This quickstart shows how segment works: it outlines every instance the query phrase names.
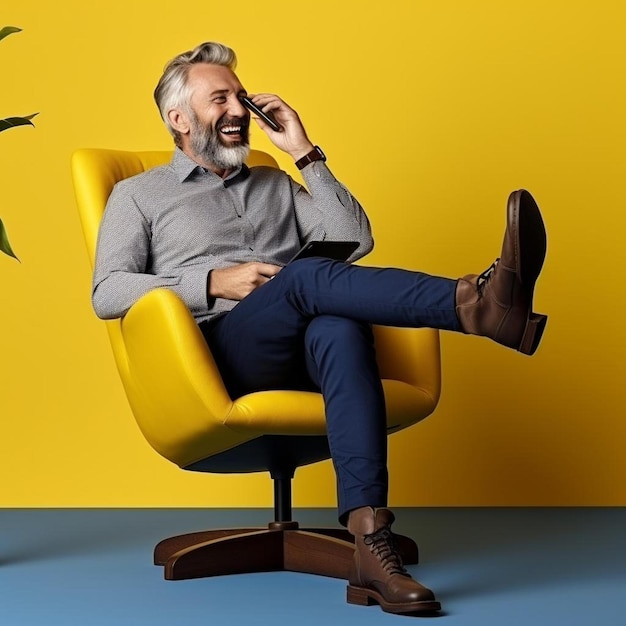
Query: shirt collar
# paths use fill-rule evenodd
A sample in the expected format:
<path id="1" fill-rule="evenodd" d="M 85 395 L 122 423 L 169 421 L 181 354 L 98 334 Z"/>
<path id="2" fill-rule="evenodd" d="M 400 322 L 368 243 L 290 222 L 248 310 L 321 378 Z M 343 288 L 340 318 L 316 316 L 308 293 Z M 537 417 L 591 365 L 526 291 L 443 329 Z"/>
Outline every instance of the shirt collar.
<path id="1" fill-rule="evenodd" d="M 178 178 L 181 183 L 188 179 L 194 172 L 201 171 L 207 172 L 207 170 L 201 166 L 187 155 L 180 149 L 180 148 L 176 148 L 172 160 L 171 165 Z M 249 176 L 250 172 L 249 168 L 244 164 L 232 172 L 223 182 L 224 187 L 228 187 L 244 180 Z"/>

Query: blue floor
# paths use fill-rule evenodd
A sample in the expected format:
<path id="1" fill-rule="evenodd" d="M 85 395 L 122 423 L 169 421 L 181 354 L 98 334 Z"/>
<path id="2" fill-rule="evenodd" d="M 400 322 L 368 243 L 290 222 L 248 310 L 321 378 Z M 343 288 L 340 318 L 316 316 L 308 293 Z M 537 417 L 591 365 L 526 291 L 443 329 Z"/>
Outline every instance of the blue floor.
<path id="1" fill-rule="evenodd" d="M 84 625 L 95 626 L 220 624 L 246 626 L 295 623 L 299 626 L 346 624 L 395 624 L 434 619 L 453 626 L 530 625 L 591 625 L 626 624 L 626 508 L 539 509 L 397 509 L 396 531 L 413 536 L 421 547 L 421 564 L 408 567 L 413 575 L 435 591 L 445 610 L 440 617 L 402 617 L 385 614 L 379 608 L 346 605 L 344 581 L 288 572 L 242 575 L 177 582 L 163 581 L 161 568 L 151 565 L 152 547 L 162 538 L 204 528 L 267 524 L 271 515 L 268 510 L 132 509 L 0 510 L 0 622 L 3 626 Z M 335 525 L 332 510 L 296 510 L 294 517 L 304 525 Z"/>

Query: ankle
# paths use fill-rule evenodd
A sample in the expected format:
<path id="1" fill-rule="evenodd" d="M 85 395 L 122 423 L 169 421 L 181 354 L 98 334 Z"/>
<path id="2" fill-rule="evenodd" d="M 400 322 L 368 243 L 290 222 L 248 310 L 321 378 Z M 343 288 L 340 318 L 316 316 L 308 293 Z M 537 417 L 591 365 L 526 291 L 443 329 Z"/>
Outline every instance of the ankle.
<path id="1" fill-rule="evenodd" d="M 395 516 L 389 509 L 381 507 L 381 508 L 367 506 L 352 510 L 349 515 L 347 525 L 348 531 L 356 537 L 360 536 L 369 535 L 385 527 L 390 528 L 391 524 L 395 521 Z"/>

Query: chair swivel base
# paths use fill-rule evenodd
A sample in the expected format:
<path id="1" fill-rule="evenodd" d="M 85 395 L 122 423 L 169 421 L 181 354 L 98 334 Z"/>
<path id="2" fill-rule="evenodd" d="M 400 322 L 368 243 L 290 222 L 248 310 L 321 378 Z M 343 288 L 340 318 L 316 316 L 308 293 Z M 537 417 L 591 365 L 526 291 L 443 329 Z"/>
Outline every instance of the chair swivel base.
<path id="1" fill-rule="evenodd" d="M 289 571 L 309 573 L 343 579 L 348 579 L 354 552 L 353 538 L 347 530 L 339 528 L 299 528 L 298 522 L 271 522 L 266 528 L 218 529 L 191 533 L 166 539 L 157 544 L 154 553 L 154 564 L 164 566 L 164 577 L 168 580 L 179 580 L 232 574 L 273 571 Z M 407 536 L 396 535 L 397 546 L 405 564 L 416 564 L 419 557 L 417 544 Z"/>

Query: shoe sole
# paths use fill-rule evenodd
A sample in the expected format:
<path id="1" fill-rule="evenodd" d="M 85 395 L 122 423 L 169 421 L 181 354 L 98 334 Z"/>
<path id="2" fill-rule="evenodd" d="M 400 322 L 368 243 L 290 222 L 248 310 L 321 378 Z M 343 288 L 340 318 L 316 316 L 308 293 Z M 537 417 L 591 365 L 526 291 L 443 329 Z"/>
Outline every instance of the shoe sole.
<path id="1" fill-rule="evenodd" d="M 534 286 L 543 266 L 547 248 L 547 237 L 544 222 L 539 207 L 531 194 L 523 189 L 510 193 L 508 205 L 508 224 L 517 224 L 517 231 L 514 235 L 517 269 L 520 282 L 533 296 Z M 547 315 L 535 313 L 531 311 L 528 316 L 526 326 L 519 346 L 517 350 L 522 353 L 528 355 L 534 354 L 542 338 L 547 321 Z"/>
<path id="2" fill-rule="evenodd" d="M 405 615 L 435 613 L 441 610 L 441 606 L 439 602 L 435 601 L 429 601 L 402 603 L 393 603 L 387 602 L 376 590 L 350 585 L 347 588 L 347 603 L 352 604 L 366 606 L 379 605 L 384 612 L 395 614 L 407 614 Z"/>
<path id="3" fill-rule="evenodd" d="M 521 284 L 532 289 L 542 269 L 546 254 L 547 244 L 547 237 L 544 222 L 539 207 L 531 194 L 527 191 L 522 189 L 512 193 L 509 198 L 509 224 L 518 224 L 518 231 L 515 235 L 516 256 Z"/>

